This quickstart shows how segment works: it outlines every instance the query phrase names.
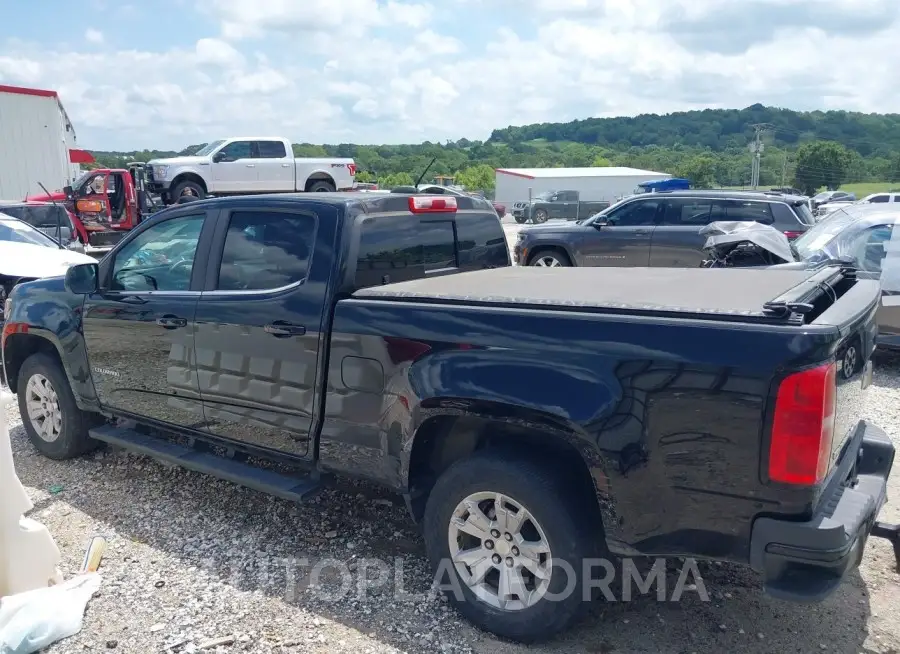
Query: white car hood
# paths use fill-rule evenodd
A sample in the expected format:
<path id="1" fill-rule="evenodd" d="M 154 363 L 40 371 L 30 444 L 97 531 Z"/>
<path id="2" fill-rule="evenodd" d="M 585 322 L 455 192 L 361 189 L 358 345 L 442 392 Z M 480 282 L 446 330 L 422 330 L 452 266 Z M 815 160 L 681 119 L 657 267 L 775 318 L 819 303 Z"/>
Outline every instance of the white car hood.
<path id="1" fill-rule="evenodd" d="M 209 158 L 201 156 L 183 156 L 178 157 L 155 159 L 148 162 L 149 165 L 187 166 L 192 165 L 196 165 L 209 162 Z"/>
<path id="2" fill-rule="evenodd" d="M 0 274 L 15 277 L 42 278 L 63 275 L 73 265 L 84 263 L 96 263 L 96 259 L 84 254 L 69 250 L 7 241 L 0 241 Z"/>

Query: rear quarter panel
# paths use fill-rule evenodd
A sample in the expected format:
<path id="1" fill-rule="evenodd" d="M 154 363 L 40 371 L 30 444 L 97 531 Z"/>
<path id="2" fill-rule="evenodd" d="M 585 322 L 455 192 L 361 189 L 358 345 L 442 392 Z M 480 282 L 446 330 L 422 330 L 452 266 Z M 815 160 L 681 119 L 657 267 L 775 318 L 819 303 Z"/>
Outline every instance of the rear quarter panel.
<path id="1" fill-rule="evenodd" d="M 738 328 L 700 322 L 616 318 L 556 311 L 503 309 L 350 299 L 338 302 L 334 319 L 325 419 L 321 439 L 321 465 L 328 470 L 371 469 L 379 482 L 406 491 L 411 453 L 420 424 L 437 415 L 471 415 L 542 430 L 550 438 L 564 438 L 579 451 L 590 472 L 603 515 L 608 543 L 615 552 L 637 554 L 690 554 L 746 561 L 752 518 L 761 512 L 778 512 L 780 496 L 762 484 L 760 476 L 762 417 L 774 371 L 785 364 L 798 365 L 824 355 L 829 338 L 745 326 Z"/>

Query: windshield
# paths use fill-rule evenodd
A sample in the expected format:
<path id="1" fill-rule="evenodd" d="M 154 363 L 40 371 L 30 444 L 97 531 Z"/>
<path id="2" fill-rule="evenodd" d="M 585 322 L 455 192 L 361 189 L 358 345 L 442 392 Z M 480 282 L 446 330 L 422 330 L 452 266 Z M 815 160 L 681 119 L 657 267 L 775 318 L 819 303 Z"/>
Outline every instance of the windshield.
<path id="1" fill-rule="evenodd" d="M 549 201 L 555 193 L 555 191 L 546 191 L 539 193 L 532 196 L 532 201 Z"/>
<path id="2" fill-rule="evenodd" d="M 10 217 L 4 214 L 0 213 L 0 241 L 42 246 L 46 247 L 59 248 L 59 244 L 53 239 L 22 221 Z"/>
<path id="3" fill-rule="evenodd" d="M 805 260 L 819 260 L 825 258 L 838 258 L 839 254 L 836 247 L 836 237 L 851 225 L 859 218 L 839 209 L 811 228 L 793 242 L 800 257 Z"/>
<path id="4" fill-rule="evenodd" d="M 73 189 L 79 189 L 85 181 L 89 175 L 91 175 L 93 171 L 89 170 L 82 173 L 71 185 Z"/>
<path id="5" fill-rule="evenodd" d="M 193 156 L 205 156 L 210 154 L 226 141 L 223 140 L 218 140 L 207 144 L 202 148 L 196 151 Z"/>
<path id="6" fill-rule="evenodd" d="M 825 191 L 827 192 L 823 192 L 819 193 L 813 197 L 813 200 L 819 201 L 830 198 L 835 193 L 830 191 Z"/>

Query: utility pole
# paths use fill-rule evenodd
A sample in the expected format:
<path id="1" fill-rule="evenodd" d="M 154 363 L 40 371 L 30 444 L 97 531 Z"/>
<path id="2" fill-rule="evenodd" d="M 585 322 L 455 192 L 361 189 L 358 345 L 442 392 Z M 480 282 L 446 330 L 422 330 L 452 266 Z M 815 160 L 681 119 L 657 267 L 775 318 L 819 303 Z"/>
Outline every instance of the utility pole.
<path id="1" fill-rule="evenodd" d="M 786 177 L 788 162 L 788 158 L 787 153 L 785 153 L 783 163 L 781 181 L 781 187 L 784 188 L 786 184 Z"/>
<path id="2" fill-rule="evenodd" d="M 755 137 L 754 142 L 750 144 L 749 148 L 752 155 L 751 182 L 751 188 L 755 190 L 758 188 L 760 177 L 760 171 L 761 155 L 764 149 L 764 145 L 761 140 L 762 134 L 765 130 L 771 129 L 773 125 L 766 123 L 760 123 L 751 125 L 755 132 Z"/>

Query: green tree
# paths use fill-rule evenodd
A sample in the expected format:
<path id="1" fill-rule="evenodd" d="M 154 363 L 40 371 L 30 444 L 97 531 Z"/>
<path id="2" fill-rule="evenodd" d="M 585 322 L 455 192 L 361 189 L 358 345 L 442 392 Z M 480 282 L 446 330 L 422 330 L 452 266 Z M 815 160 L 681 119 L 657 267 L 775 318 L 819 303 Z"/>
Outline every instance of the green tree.
<path id="1" fill-rule="evenodd" d="M 485 164 L 481 164 L 476 166 L 466 168 L 456 174 L 456 183 L 471 191 L 492 191 L 495 186 L 495 171 L 492 166 Z"/>
<path id="2" fill-rule="evenodd" d="M 602 154 L 595 155 L 595 157 L 591 165 L 593 167 L 608 167 L 612 166 L 611 161 Z"/>
<path id="3" fill-rule="evenodd" d="M 400 186 L 408 186 L 413 185 L 415 180 L 413 178 L 409 173 L 405 172 L 387 174 L 379 180 L 379 187 L 387 190 Z"/>
<path id="4" fill-rule="evenodd" d="M 363 183 L 369 183 L 375 181 L 375 176 L 371 173 L 367 171 L 358 171 L 355 176 L 355 181 Z"/>
<path id="5" fill-rule="evenodd" d="M 809 195 L 814 194 L 818 188 L 824 186 L 830 190 L 837 190 L 846 179 L 848 171 L 855 160 L 850 152 L 841 144 L 831 141 L 815 141 L 802 144 L 797 151 L 795 177 L 795 185 Z"/>
<path id="6" fill-rule="evenodd" d="M 691 181 L 692 186 L 696 188 L 710 188 L 716 185 L 716 159 L 712 156 L 704 154 L 702 155 L 694 155 L 683 160 L 676 168 L 676 174 Z"/>

